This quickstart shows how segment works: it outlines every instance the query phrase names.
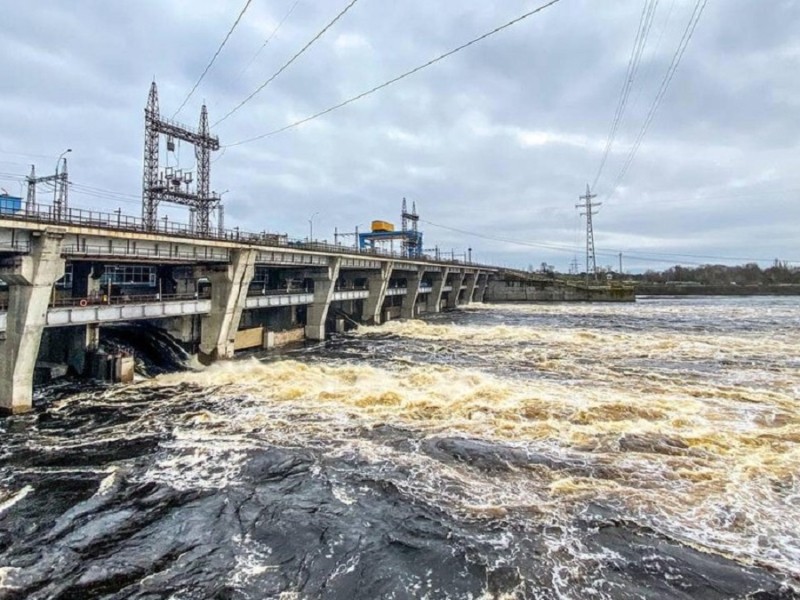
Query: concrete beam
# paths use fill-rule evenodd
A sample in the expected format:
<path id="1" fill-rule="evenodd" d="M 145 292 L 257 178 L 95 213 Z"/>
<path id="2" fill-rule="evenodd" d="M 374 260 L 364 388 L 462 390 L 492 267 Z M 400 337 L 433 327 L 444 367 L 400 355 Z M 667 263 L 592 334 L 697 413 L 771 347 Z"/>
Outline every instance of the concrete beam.
<path id="1" fill-rule="evenodd" d="M 321 341 L 325 339 L 325 324 L 330 304 L 333 300 L 335 291 L 335 284 L 339 276 L 341 259 L 337 257 L 329 259 L 328 267 L 322 272 L 312 274 L 314 285 L 313 302 L 308 307 L 306 320 L 305 333 L 306 339 Z"/>
<path id="2" fill-rule="evenodd" d="M 462 284 L 465 276 L 463 272 L 454 272 L 451 281 L 452 290 L 448 293 L 447 304 L 447 309 L 453 309 L 460 305 L 459 298 Z"/>
<path id="3" fill-rule="evenodd" d="M 61 257 L 63 234 L 59 231 L 46 230 L 41 235 L 32 237 L 30 254 L 17 259 L 14 264 L 0 270 L 0 276 L 9 286 L 9 306 L 5 336 L 0 343 L 0 413 L 11 414 L 29 411 L 32 407 L 32 388 L 34 371 L 54 283 L 64 274 L 65 260 Z"/>
<path id="4" fill-rule="evenodd" d="M 383 305 L 393 269 L 393 262 L 387 262 L 382 265 L 380 270 L 369 274 L 367 277 L 369 295 L 363 305 L 362 322 L 373 325 L 377 325 L 381 323 L 381 310 Z"/>
<path id="5" fill-rule="evenodd" d="M 432 285 L 432 289 L 428 296 L 426 310 L 430 313 L 439 313 L 441 309 L 441 300 L 443 292 L 448 276 L 448 270 L 446 268 L 439 272 L 432 273 L 430 277 Z"/>
<path id="6" fill-rule="evenodd" d="M 253 278 L 256 253 L 255 249 L 232 250 L 229 265 L 207 267 L 203 275 L 208 278 L 211 284 L 211 304 L 209 314 L 202 319 L 200 342 L 198 357 L 202 363 L 209 364 L 220 359 L 233 358 L 235 338 L 246 302 L 249 286 Z"/>
<path id="7" fill-rule="evenodd" d="M 424 272 L 424 268 L 420 268 L 415 272 L 410 273 L 406 279 L 407 280 L 406 293 L 403 299 L 401 307 L 401 319 L 412 319 L 416 318 L 416 304 L 422 279 Z"/>

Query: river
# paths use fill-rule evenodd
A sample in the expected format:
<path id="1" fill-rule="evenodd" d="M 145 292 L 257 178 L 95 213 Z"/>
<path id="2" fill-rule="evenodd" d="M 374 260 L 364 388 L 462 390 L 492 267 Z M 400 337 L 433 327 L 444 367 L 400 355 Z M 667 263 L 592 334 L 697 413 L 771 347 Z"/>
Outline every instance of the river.
<path id="1" fill-rule="evenodd" d="M 640 299 L 634 304 L 477 305 L 419 320 L 364 328 L 321 344 L 242 358 L 202 370 L 165 374 L 129 386 L 49 388 L 34 414 L 0 420 L 0 598 L 328 599 L 717 598 L 800 598 L 800 302 L 795 298 L 746 298 Z"/>

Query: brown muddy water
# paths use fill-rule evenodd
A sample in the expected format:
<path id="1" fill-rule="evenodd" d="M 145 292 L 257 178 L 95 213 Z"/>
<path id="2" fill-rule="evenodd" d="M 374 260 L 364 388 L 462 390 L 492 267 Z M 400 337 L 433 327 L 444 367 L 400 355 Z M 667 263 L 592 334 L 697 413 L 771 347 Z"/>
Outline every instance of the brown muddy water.
<path id="1" fill-rule="evenodd" d="M 543 598 L 798 598 L 800 587 L 800 300 L 793 298 L 640 299 L 635 305 L 480 305 L 414 322 L 393 322 L 292 351 L 251 356 L 198 371 L 167 374 L 128 387 L 46 389 L 34 414 L 0 421 L 0 598 L 273 598 L 286 600 L 322 598 Z"/>

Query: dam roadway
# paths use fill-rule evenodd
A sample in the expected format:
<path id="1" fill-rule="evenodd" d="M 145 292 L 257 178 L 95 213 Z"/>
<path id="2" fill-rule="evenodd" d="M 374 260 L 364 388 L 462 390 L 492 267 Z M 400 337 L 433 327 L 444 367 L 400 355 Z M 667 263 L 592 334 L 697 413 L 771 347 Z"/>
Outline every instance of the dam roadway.
<path id="1" fill-rule="evenodd" d="M 138 217 L 71 209 L 56 219 L 52 210 L 42 206 L 38 211 L 0 214 L 0 279 L 6 284 L 0 294 L 0 412 L 17 413 L 31 410 L 33 381 L 37 360 L 67 363 L 77 371 L 86 371 L 85 356 L 98 348 L 100 324 L 145 320 L 165 329 L 195 352 L 205 364 L 232 357 L 236 348 L 268 346 L 283 332 L 293 339 L 323 340 L 332 327 L 343 327 L 344 320 L 375 325 L 391 318 L 408 318 L 482 300 L 490 277 L 498 275 L 500 268 L 457 261 L 367 251 L 315 242 L 290 242 L 285 236 L 229 230 L 200 237 L 187 226 L 162 221 L 154 232 L 146 229 Z"/>

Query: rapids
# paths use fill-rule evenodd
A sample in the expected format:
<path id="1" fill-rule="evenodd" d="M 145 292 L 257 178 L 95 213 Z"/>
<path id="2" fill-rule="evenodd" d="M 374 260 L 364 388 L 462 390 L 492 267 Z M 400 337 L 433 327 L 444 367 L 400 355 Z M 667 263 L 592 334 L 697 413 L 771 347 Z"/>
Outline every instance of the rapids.
<path id="1" fill-rule="evenodd" d="M 794 298 L 642 299 L 634 305 L 592 304 L 482 305 L 417 321 L 392 322 L 297 350 L 256 355 L 194 371 L 163 374 L 132 386 L 49 390 L 34 414 L 0 421 L 0 597 L 17 598 L 503 598 L 797 598 L 800 587 L 800 304 Z"/>

